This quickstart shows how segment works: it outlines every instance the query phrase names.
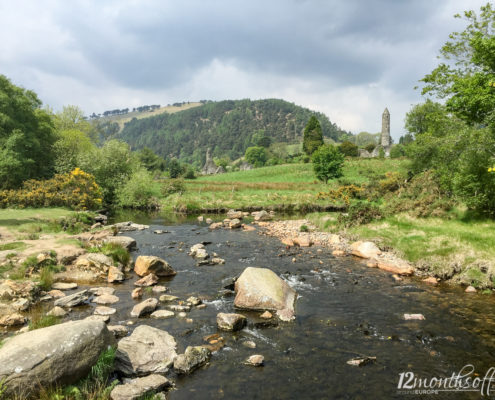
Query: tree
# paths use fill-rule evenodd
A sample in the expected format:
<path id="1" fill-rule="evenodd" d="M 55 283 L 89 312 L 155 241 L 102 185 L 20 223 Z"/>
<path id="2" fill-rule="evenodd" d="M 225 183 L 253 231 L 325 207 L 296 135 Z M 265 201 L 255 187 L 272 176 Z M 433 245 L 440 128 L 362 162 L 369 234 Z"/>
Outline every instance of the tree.
<path id="1" fill-rule="evenodd" d="M 165 170 L 165 166 L 166 162 L 163 158 L 158 156 L 148 147 L 144 147 L 136 153 L 139 160 L 144 167 L 149 171 L 154 171 L 158 170 L 162 171 Z"/>
<path id="2" fill-rule="evenodd" d="M 354 143 L 359 147 L 365 148 L 368 145 L 372 144 L 376 146 L 377 142 L 378 144 L 379 136 L 382 135 L 378 133 L 376 134 L 372 134 L 364 131 L 357 134 L 354 138 Z"/>
<path id="3" fill-rule="evenodd" d="M 104 202 L 108 204 L 114 203 L 116 199 L 116 192 L 129 178 L 139 166 L 139 161 L 132 155 L 128 144 L 116 140 L 112 140 L 105 143 L 102 148 L 95 148 L 91 151 L 82 155 L 79 160 L 80 168 L 94 176 L 97 184 L 102 188 Z"/>
<path id="4" fill-rule="evenodd" d="M 256 147 L 250 147 L 246 150 L 245 155 L 246 160 L 251 164 L 256 167 L 260 167 L 264 165 L 265 164 L 267 160 L 267 156 L 266 151 L 264 147 L 254 146 Z"/>
<path id="5" fill-rule="evenodd" d="M 27 90 L 14 85 L 4 76 L 0 74 L 0 188 L 15 188 L 20 186 L 22 182 L 28 179 L 48 178 L 54 173 L 54 166 L 53 145 L 56 140 L 55 130 L 51 116 L 47 111 L 41 109 L 41 102 L 33 91 Z"/>
<path id="6" fill-rule="evenodd" d="M 304 130 L 303 141 L 303 150 L 306 154 L 310 155 L 314 153 L 320 146 L 324 144 L 322 132 L 320 124 L 316 116 L 312 115 L 309 120 Z"/>
<path id="7" fill-rule="evenodd" d="M 358 146 L 354 144 L 349 141 L 344 141 L 339 147 L 339 149 L 343 155 L 351 157 L 355 157 L 359 156 L 359 151 Z"/>
<path id="8" fill-rule="evenodd" d="M 94 125 L 87 121 L 83 111 L 79 107 L 71 105 L 63 106 L 63 110 L 55 115 L 55 125 L 58 132 L 69 130 L 78 130 L 86 134 L 90 138 L 93 143 L 97 143 L 98 139 L 98 133 L 95 128 L 96 125 Z"/>
<path id="9" fill-rule="evenodd" d="M 175 159 L 170 160 L 168 167 L 169 175 L 169 177 L 173 179 L 178 178 L 182 173 L 183 175 L 184 170 L 180 163 L 177 159 L 173 158 Z"/>
<path id="10" fill-rule="evenodd" d="M 343 175 L 342 170 L 344 162 L 344 155 L 340 152 L 336 146 L 330 145 L 322 145 L 313 153 L 312 157 L 313 167 L 315 174 L 318 179 L 327 183 L 329 179 L 337 178 Z"/>
<path id="11" fill-rule="evenodd" d="M 468 26 L 461 32 L 454 32 L 449 36 L 450 40 L 445 43 L 440 52 L 445 61 L 441 63 L 429 74 L 422 79 L 425 84 L 422 91 L 423 94 L 432 94 L 447 99 L 445 103 L 448 110 L 453 112 L 470 124 L 482 123 L 489 119 L 494 120 L 493 114 L 495 106 L 495 11 L 492 5 L 490 3 L 481 7 L 479 15 L 472 11 L 465 11 L 463 16 L 468 22 Z M 458 13 L 455 18 L 463 18 Z"/>
<path id="12" fill-rule="evenodd" d="M 68 129 L 70 130 L 65 130 L 59 133 L 59 138 L 54 145 L 55 159 L 55 169 L 57 173 L 66 173 L 71 171 L 78 166 L 79 160 L 82 155 L 89 152 L 94 149 L 94 145 L 85 133 L 75 129 Z"/>

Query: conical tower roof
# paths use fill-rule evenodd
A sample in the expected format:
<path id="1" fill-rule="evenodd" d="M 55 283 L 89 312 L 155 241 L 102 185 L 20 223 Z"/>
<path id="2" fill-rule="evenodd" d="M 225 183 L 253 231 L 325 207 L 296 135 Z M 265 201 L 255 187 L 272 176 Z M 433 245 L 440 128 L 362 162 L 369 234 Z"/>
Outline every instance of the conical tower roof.
<path id="1" fill-rule="evenodd" d="M 384 108 L 386 109 L 384 110 L 383 114 L 387 114 L 390 115 L 388 108 Z"/>

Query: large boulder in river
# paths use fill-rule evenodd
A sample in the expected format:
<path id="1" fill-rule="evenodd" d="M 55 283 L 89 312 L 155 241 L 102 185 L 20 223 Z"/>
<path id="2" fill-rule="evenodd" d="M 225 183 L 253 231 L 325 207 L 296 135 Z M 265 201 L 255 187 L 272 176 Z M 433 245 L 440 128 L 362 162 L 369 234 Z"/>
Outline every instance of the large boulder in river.
<path id="1" fill-rule="evenodd" d="M 131 312 L 131 316 L 140 318 L 143 315 L 151 313 L 155 310 L 158 304 L 158 300 L 155 298 L 149 298 L 134 306 Z"/>
<path id="2" fill-rule="evenodd" d="M 140 325 L 135 329 L 131 335 L 120 340 L 117 347 L 115 369 L 126 376 L 142 376 L 154 373 L 165 374 L 177 356 L 175 339 L 168 332 L 146 325 Z"/>
<path id="3" fill-rule="evenodd" d="M 136 260 L 134 269 L 135 273 L 141 277 L 152 273 L 159 277 L 172 276 L 176 274 L 172 267 L 164 260 L 158 257 L 154 256 L 139 256 Z"/>
<path id="4" fill-rule="evenodd" d="M 66 385 L 74 383 L 89 373 L 102 351 L 114 344 L 114 337 L 108 330 L 103 322 L 82 320 L 73 321 L 32 331 L 15 336 L 6 342 L 0 349 L 0 382 L 4 382 L 5 398 L 26 398 L 36 394 L 40 389 L 56 385 Z"/>
<path id="5" fill-rule="evenodd" d="M 281 320 L 288 321 L 294 319 L 294 305 L 297 295 L 296 291 L 291 288 L 288 284 L 269 269 L 261 268 L 247 267 L 235 282 L 235 288 L 236 296 L 234 302 L 235 306 L 242 309 L 263 310 L 269 310 L 276 311 L 278 316 Z"/>

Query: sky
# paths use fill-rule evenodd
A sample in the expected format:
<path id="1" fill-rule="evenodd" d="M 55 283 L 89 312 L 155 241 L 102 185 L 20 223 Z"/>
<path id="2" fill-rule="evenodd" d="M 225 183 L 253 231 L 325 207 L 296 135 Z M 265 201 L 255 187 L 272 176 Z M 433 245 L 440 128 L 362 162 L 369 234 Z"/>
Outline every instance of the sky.
<path id="1" fill-rule="evenodd" d="M 452 16 L 468 9 L 478 10 L 487 1 L 469 0 L 256 0 L 42 0 L 0 0 L 0 74 L 6 75 L 15 84 L 35 91 L 43 102 L 58 111 L 65 105 L 78 105 L 87 115 L 112 109 L 154 104 L 166 105 L 174 102 L 207 100 L 280 98 L 325 114 L 341 128 L 356 133 L 363 131 L 374 133 L 381 131 L 381 115 L 386 106 L 391 114 L 391 134 L 396 141 L 404 132 L 404 117 L 411 106 L 423 101 L 417 82 L 438 65 L 439 50 L 451 32 L 464 29 L 466 22 Z"/>

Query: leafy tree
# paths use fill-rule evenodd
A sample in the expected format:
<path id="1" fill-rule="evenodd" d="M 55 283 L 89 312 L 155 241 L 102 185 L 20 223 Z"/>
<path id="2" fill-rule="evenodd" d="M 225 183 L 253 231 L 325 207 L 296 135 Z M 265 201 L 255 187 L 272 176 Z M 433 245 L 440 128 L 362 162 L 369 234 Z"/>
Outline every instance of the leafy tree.
<path id="1" fill-rule="evenodd" d="M 358 146 L 354 144 L 349 141 L 344 141 L 339 147 L 339 149 L 344 156 L 355 157 L 359 156 L 359 151 Z"/>
<path id="2" fill-rule="evenodd" d="M 379 133 L 375 134 L 372 134 L 364 131 L 357 134 L 354 138 L 354 143 L 359 147 L 365 148 L 368 145 L 372 144 L 376 146 L 377 143 L 380 135 Z"/>
<path id="3" fill-rule="evenodd" d="M 175 159 L 170 160 L 168 167 L 169 177 L 173 179 L 177 178 L 183 174 L 184 170 L 180 163 L 177 159 L 173 158 Z"/>
<path id="4" fill-rule="evenodd" d="M 84 133 L 91 139 L 93 143 L 97 143 L 98 139 L 98 134 L 96 130 L 94 125 L 89 122 L 84 115 L 83 111 L 79 107 L 71 105 L 67 105 L 69 106 L 64 106 L 62 111 L 57 113 L 54 120 L 57 131 L 60 132 L 68 130 L 78 130 Z"/>
<path id="5" fill-rule="evenodd" d="M 318 179 L 327 183 L 329 179 L 337 178 L 343 175 L 342 169 L 344 162 L 344 156 L 335 145 L 321 145 L 312 155 L 313 167 L 315 174 Z"/>
<path id="6" fill-rule="evenodd" d="M 402 157 L 406 155 L 406 151 L 403 144 L 394 144 L 390 150 L 390 158 L 397 158 Z"/>
<path id="7" fill-rule="evenodd" d="M 51 116 L 47 111 L 40 109 L 41 102 L 33 91 L 26 90 L 14 85 L 4 76 L 0 74 L 0 188 L 12 188 L 19 187 L 23 181 L 29 179 L 48 178 L 53 174 L 54 168 L 53 144 L 56 140 L 55 130 Z"/>
<path id="8" fill-rule="evenodd" d="M 71 171 L 78 166 L 80 157 L 94 149 L 94 145 L 89 138 L 84 132 L 74 129 L 68 129 L 70 130 L 65 130 L 59 133 L 59 137 L 57 141 L 54 145 L 55 157 L 55 169 L 57 173 L 66 173 Z"/>
<path id="9" fill-rule="evenodd" d="M 79 162 L 81 169 L 91 174 L 95 177 L 96 182 L 102 189 L 104 202 L 108 204 L 114 203 L 116 199 L 116 192 L 129 178 L 139 166 L 139 161 L 132 155 L 128 144 L 116 140 L 112 140 L 105 143 L 102 148 L 95 148 L 91 151 L 85 154 L 81 155 Z"/>
<path id="10" fill-rule="evenodd" d="M 316 116 L 312 115 L 307 124 L 304 130 L 303 141 L 303 150 L 306 154 L 310 155 L 314 153 L 320 146 L 324 144 L 322 132 L 320 124 Z"/>
<path id="11" fill-rule="evenodd" d="M 155 208 L 158 202 L 157 198 L 159 197 L 161 192 L 159 184 L 153 180 L 152 176 L 148 170 L 144 168 L 140 168 L 134 171 L 127 181 L 117 188 L 116 193 L 116 201 L 117 205 L 127 208 Z"/>
<path id="12" fill-rule="evenodd" d="M 477 123 L 483 123 L 488 118 L 493 119 L 493 113 L 495 106 L 495 11 L 489 2 L 481 7 L 479 15 L 472 11 L 465 11 L 462 16 L 457 13 L 456 18 L 464 18 L 468 23 L 467 27 L 461 32 L 454 32 L 449 36 L 450 40 L 445 43 L 439 52 L 445 61 L 441 63 L 429 74 L 422 79 L 425 84 L 422 90 L 423 94 L 432 94 L 447 99 L 445 103 L 448 110 L 453 112 L 470 124 Z"/>
<path id="13" fill-rule="evenodd" d="M 406 146 L 414 141 L 414 137 L 413 134 L 409 133 L 406 133 L 406 134 L 400 137 L 399 140 L 399 144 Z"/>
<path id="14" fill-rule="evenodd" d="M 246 160 L 251 164 L 256 167 L 259 167 L 264 166 L 267 160 L 267 155 L 266 151 L 264 147 L 254 146 L 256 147 L 250 147 L 246 150 L 245 155 Z"/>
<path id="15" fill-rule="evenodd" d="M 144 147 L 136 153 L 137 156 L 142 165 L 149 171 L 158 171 L 156 170 L 164 171 L 166 163 L 164 159 L 158 156 L 148 147 Z"/>

